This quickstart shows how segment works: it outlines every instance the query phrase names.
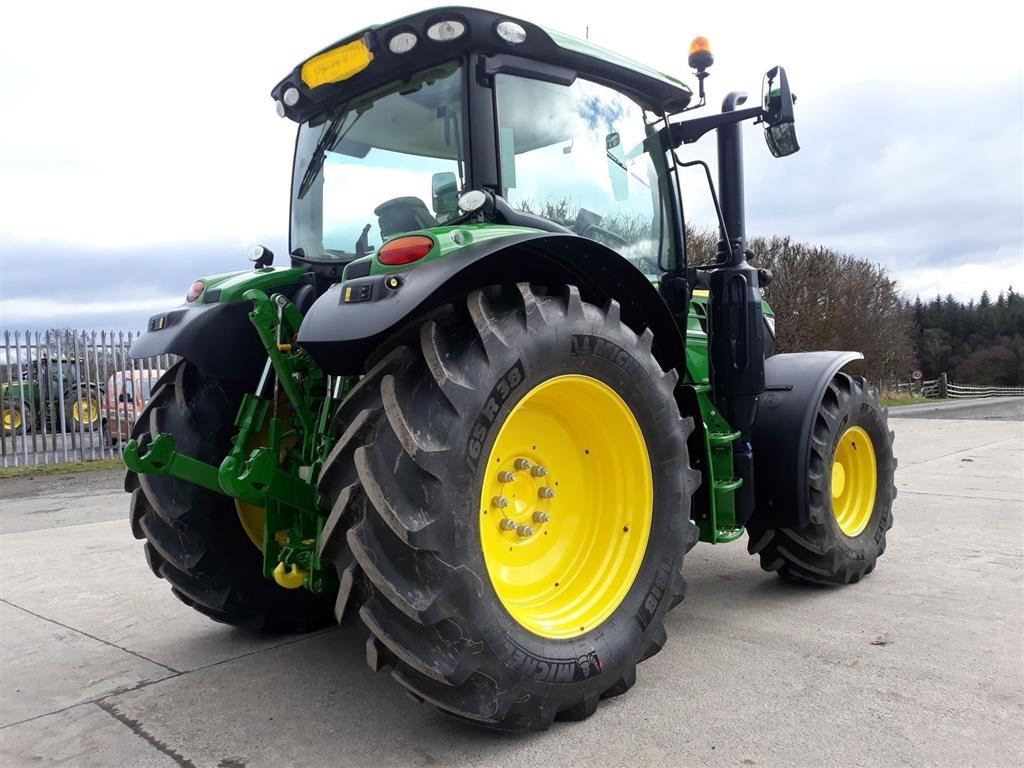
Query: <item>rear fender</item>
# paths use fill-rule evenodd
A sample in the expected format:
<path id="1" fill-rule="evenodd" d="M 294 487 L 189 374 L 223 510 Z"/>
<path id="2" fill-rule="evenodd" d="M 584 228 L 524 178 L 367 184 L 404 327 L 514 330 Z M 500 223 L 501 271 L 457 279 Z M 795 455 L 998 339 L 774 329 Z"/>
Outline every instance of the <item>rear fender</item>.
<path id="1" fill-rule="evenodd" d="M 255 386 L 267 360 L 267 354 L 249 317 L 252 306 L 248 301 L 236 299 L 219 303 L 188 305 L 155 315 L 149 319 L 147 331 L 134 342 L 129 352 L 131 358 L 136 359 L 171 353 L 188 360 L 196 365 L 203 374 L 219 380 L 238 383 L 248 387 Z M 308 282 L 304 280 L 297 284 L 268 286 L 268 292 L 280 293 L 302 304 L 302 297 L 312 292 Z"/>
<path id="2" fill-rule="evenodd" d="M 800 528 L 808 523 L 808 469 L 810 464 L 811 438 L 815 417 L 827 386 L 835 374 L 844 366 L 864 356 L 857 352 L 824 351 L 775 355 L 765 360 L 766 391 L 760 398 L 752 435 L 755 477 L 756 508 L 747 525 L 759 528 Z"/>
<path id="3" fill-rule="evenodd" d="M 622 321 L 638 332 L 646 327 L 654 333 L 654 354 L 664 368 L 684 367 L 684 340 L 659 292 L 639 270 L 614 251 L 594 241 L 569 234 L 541 232 L 518 233 L 465 246 L 447 258 L 427 262 L 403 272 L 355 278 L 331 287 L 312 305 L 299 331 L 299 343 L 328 374 L 361 374 L 379 346 L 416 319 L 474 289 L 492 285 L 528 282 L 557 288 L 569 284 L 576 285 L 584 299 L 601 307 L 610 299 L 619 301 Z"/>
<path id="4" fill-rule="evenodd" d="M 177 355 L 195 364 L 205 375 L 220 380 L 234 381 L 247 384 L 257 380 L 267 356 L 248 316 L 251 306 L 249 302 L 236 301 L 227 303 L 183 307 L 150 317 L 147 331 L 134 342 L 129 352 L 130 357 L 137 359 L 165 354 Z"/>

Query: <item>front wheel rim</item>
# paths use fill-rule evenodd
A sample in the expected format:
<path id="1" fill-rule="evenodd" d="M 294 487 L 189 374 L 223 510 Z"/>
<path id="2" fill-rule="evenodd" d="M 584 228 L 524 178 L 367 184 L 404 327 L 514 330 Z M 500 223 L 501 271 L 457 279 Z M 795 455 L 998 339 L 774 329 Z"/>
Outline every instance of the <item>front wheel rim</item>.
<path id="1" fill-rule="evenodd" d="M 633 585 L 645 556 L 653 518 L 653 480 L 648 451 L 641 428 L 627 404 L 612 388 L 593 377 L 572 374 L 551 378 L 530 390 L 505 419 L 489 455 L 480 492 L 480 526 L 483 555 L 492 586 L 505 609 L 523 628 L 546 638 L 574 638 L 597 627 L 615 612 Z"/>
<path id="2" fill-rule="evenodd" d="M 2 420 L 3 428 L 7 430 L 11 430 L 19 428 L 22 422 L 20 411 L 14 408 L 4 408 L 2 414 Z"/>
<path id="3" fill-rule="evenodd" d="M 871 438 L 863 428 L 854 426 L 848 428 L 839 439 L 833 461 L 831 486 L 833 512 L 842 533 L 848 537 L 854 537 L 862 533 L 869 523 L 873 511 L 877 489 L 877 462 Z"/>

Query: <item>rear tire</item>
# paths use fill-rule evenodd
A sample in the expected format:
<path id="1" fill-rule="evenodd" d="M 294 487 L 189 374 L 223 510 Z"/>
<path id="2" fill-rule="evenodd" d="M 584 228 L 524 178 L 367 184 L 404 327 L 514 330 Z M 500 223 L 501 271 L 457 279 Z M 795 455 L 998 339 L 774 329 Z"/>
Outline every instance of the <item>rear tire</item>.
<path id="1" fill-rule="evenodd" d="M 600 699 L 622 694 L 636 682 L 636 664 L 658 652 L 666 640 L 663 618 L 670 604 L 683 596 L 682 557 L 697 535 L 690 517 L 690 497 L 700 478 L 689 466 L 686 441 L 693 422 L 680 416 L 673 395 L 677 374 L 663 371 L 654 358 L 650 330 L 639 336 L 620 322 L 618 305 L 611 301 L 604 311 L 585 303 L 572 286 L 560 297 L 537 295 L 523 283 L 512 290 L 473 291 L 464 302 L 426 321 L 381 360 L 339 408 L 341 436 L 321 475 L 320 491 L 334 503 L 322 540 L 321 556 L 335 560 L 340 575 L 339 615 L 352 615 L 355 607 L 371 634 L 366 653 L 371 668 L 390 667 L 392 677 L 418 700 L 432 704 L 450 716 L 506 731 L 541 730 L 555 720 L 580 720 L 593 714 Z M 502 514 L 488 515 L 487 481 L 499 472 L 488 457 L 516 408 L 542 386 L 567 375 L 597 381 L 615 393 L 634 418 L 649 459 L 652 494 L 649 505 L 632 503 L 651 517 L 649 533 L 623 594 L 601 604 L 608 614 L 585 629 L 542 634 L 513 612 L 490 570 L 485 531 L 499 531 Z M 621 524 L 596 531 L 594 549 L 613 551 L 629 532 Z M 585 510 L 555 505 L 550 513 L 572 523 Z M 552 463 L 552 479 L 576 453 Z M 629 498 L 613 495 L 625 514 L 632 512 Z M 561 492 L 569 498 L 570 479 L 563 473 Z M 563 421 L 555 426 L 570 433 L 576 421 Z M 544 524 L 537 525 L 537 543 L 543 543 Z M 576 575 L 566 568 L 563 587 Z M 555 427 L 536 441 L 551 440 Z M 508 531 L 510 551 L 517 533 Z"/>
<path id="2" fill-rule="evenodd" d="M 262 554 L 244 533 L 233 499 L 168 475 L 138 473 L 128 470 L 124 488 L 131 493 L 130 523 L 134 537 L 145 540 L 145 556 L 155 575 L 168 581 L 174 594 L 186 604 L 214 620 L 231 625 L 275 633 L 308 631 L 329 623 L 333 595 L 312 593 L 304 589 L 287 590 L 262 576 Z M 235 431 L 234 422 L 242 393 L 201 374 L 193 364 L 181 360 L 156 382 L 151 400 L 134 425 L 132 435 L 144 448 L 159 431 L 174 434 L 178 452 L 216 465 L 228 454 Z"/>
<path id="3" fill-rule="evenodd" d="M 897 463 L 892 451 L 893 435 L 887 424 L 887 410 L 880 405 L 878 389 L 867 385 L 865 379 L 837 372 L 827 387 L 812 427 L 808 490 L 809 522 L 799 529 L 768 529 L 748 526 L 748 552 L 759 555 L 762 569 L 776 572 L 786 580 L 826 584 L 853 584 L 872 571 L 886 547 L 886 534 L 893 524 L 892 505 L 896 495 L 894 474 Z M 844 440 L 855 449 L 859 443 L 862 454 L 869 447 L 874 465 L 873 477 L 853 477 L 853 469 L 840 480 L 833 480 L 835 458 Z M 833 497 L 833 491 L 855 482 L 867 482 L 874 491 L 874 504 L 864 503 L 860 511 L 847 511 L 841 495 Z M 871 446 L 863 445 L 866 438 Z"/>

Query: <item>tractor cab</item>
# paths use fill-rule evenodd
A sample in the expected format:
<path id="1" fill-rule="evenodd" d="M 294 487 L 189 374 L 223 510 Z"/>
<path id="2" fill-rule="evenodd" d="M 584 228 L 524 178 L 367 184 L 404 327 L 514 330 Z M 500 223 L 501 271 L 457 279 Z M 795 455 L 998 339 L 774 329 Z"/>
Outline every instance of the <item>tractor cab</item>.
<path id="1" fill-rule="evenodd" d="M 304 62 L 273 90 L 280 113 L 299 122 L 292 187 L 290 251 L 299 262 L 347 262 L 374 254 L 390 237 L 465 220 L 458 198 L 471 190 L 489 191 L 507 203 L 495 217 L 501 223 L 579 234 L 609 246 L 653 279 L 669 268 L 675 251 L 672 202 L 665 149 L 657 134 L 668 116 L 685 108 L 693 95 L 686 85 L 598 47 L 524 22 L 478 10 L 455 8 L 411 16 L 348 38 Z"/>

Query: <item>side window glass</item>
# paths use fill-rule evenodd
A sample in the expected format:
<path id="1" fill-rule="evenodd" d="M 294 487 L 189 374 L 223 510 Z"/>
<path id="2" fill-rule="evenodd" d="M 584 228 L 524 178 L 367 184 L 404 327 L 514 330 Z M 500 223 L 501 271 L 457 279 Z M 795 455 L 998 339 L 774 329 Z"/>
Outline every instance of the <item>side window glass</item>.
<path id="1" fill-rule="evenodd" d="M 496 83 L 503 196 L 516 208 L 547 217 L 581 234 L 613 248 L 652 278 L 660 274 L 659 258 L 669 245 L 655 165 L 643 145 L 649 124 L 655 119 L 628 97 L 609 88 L 580 79 L 568 87 L 510 75 L 498 75 Z"/>
<path id="2" fill-rule="evenodd" d="M 305 258 L 345 260 L 368 253 L 396 234 L 440 225 L 457 215 L 457 198 L 465 177 L 462 69 L 453 62 L 420 73 L 406 82 L 392 85 L 367 98 L 346 103 L 319 122 L 300 126 L 293 180 L 292 217 L 292 249 L 301 249 Z"/>

